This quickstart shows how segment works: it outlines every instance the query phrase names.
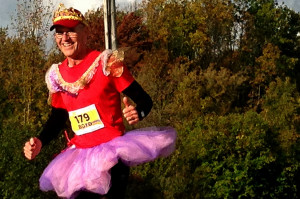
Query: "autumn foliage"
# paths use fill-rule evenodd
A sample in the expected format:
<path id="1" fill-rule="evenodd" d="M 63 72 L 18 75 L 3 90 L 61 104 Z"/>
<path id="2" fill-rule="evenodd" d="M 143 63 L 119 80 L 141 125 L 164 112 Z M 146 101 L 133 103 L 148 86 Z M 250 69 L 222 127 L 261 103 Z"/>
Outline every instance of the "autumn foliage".
<path id="1" fill-rule="evenodd" d="M 144 3 L 132 12 L 117 10 L 117 28 L 118 46 L 124 50 L 126 57 L 125 62 L 137 80 L 150 95 L 155 103 L 149 116 L 138 125 L 127 129 L 149 126 L 174 126 L 178 132 L 176 151 L 169 157 L 132 168 L 128 187 L 127 198 L 171 199 L 184 198 L 289 198 L 299 198 L 300 192 L 300 119 L 299 115 L 300 107 L 300 14 L 272 0 L 152 0 Z M 31 162 L 26 161 L 22 154 L 23 143 L 31 136 L 37 135 L 48 116 L 47 91 L 44 81 L 44 74 L 51 63 L 60 61 L 64 58 L 54 49 L 46 54 L 44 44 L 39 42 L 37 32 L 43 27 L 30 27 L 26 33 L 20 28 L 20 34 L 10 37 L 6 28 L 0 29 L 0 77 L 2 84 L 0 95 L 0 140 L 0 198 L 55 198 L 54 193 L 41 193 L 38 188 L 38 178 L 53 155 L 65 147 L 65 139 L 62 135 L 52 142 L 60 143 L 61 149 L 51 143 L 37 159 Z M 91 33 L 88 42 L 89 47 L 100 50 L 104 50 L 103 10 L 100 8 L 86 13 Z"/>

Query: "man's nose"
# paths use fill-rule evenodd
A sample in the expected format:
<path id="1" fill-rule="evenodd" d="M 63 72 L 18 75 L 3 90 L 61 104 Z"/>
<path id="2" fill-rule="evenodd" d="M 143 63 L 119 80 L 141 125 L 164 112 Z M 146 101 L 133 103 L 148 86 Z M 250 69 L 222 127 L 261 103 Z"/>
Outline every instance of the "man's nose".
<path id="1" fill-rule="evenodd" d="M 62 34 L 62 38 L 65 39 L 65 40 L 70 38 L 68 32 L 63 32 Z"/>

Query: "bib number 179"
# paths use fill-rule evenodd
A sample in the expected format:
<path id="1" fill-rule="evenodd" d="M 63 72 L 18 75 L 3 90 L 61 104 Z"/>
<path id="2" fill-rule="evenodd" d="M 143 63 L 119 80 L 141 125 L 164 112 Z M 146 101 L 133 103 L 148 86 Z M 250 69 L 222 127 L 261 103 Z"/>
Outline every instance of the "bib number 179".
<path id="1" fill-rule="evenodd" d="M 90 133 L 94 131 L 104 127 L 104 125 L 102 121 L 101 120 L 95 105 L 93 104 L 86 107 L 69 112 L 69 117 L 71 122 L 72 128 L 76 135 L 82 135 L 88 133 Z"/>

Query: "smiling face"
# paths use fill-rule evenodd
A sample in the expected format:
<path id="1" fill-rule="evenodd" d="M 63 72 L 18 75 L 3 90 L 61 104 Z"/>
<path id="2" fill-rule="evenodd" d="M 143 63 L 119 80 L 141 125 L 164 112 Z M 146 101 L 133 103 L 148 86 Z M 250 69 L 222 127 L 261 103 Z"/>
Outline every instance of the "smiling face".
<path id="1" fill-rule="evenodd" d="M 73 28 L 69 28 L 61 26 L 58 26 L 54 29 L 56 29 L 56 33 L 55 39 L 58 47 L 62 52 L 68 59 L 79 60 L 83 59 L 85 56 L 87 52 L 86 41 L 87 43 L 87 29 L 85 25 L 80 24 Z"/>

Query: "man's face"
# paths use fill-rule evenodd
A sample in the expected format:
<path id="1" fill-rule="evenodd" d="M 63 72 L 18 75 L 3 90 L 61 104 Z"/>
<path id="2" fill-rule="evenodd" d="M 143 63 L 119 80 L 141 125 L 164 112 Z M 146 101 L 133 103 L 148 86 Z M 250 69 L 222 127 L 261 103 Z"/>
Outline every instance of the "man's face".
<path id="1" fill-rule="evenodd" d="M 86 44 L 87 38 L 86 29 L 84 25 L 79 24 L 74 28 L 69 28 L 61 26 L 56 27 L 55 39 L 57 44 L 57 45 L 62 52 L 65 56 L 73 59 L 76 60 L 82 59 L 85 55 L 86 51 Z"/>

